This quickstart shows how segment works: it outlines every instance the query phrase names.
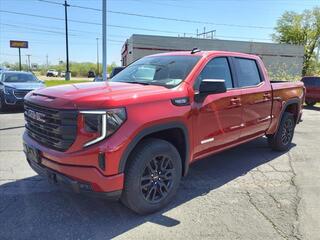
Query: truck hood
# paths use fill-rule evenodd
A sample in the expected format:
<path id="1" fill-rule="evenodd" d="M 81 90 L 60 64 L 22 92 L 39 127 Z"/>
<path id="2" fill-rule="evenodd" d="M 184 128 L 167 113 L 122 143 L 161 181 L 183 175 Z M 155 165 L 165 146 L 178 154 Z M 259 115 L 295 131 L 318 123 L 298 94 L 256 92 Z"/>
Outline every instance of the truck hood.
<path id="1" fill-rule="evenodd" d="M 53 108 L 72 109 L 76 108 L 81 109 L 94 109 L 115 107 L 122 106 L 126 106 L 130 104 L 140 103 L 187 96 L 180 88 L 169 89 L 161 86 L 136 84 L 116 82 L 95 82 L 93 83 L 85 83 L 65 85 L 58 86 L 40 89 L 28 94 L 25 99 L 36 104 L 43 105 Z"/>
<path id="2" fill-rule="evenodd" d="M 32 90 L 37 89 L 45 86 L 44 85 L 42 82 L 21 82 L 13 83 L 3 82 L 4 86 L 11 87 L 16 89 L 27 90 Z"/>

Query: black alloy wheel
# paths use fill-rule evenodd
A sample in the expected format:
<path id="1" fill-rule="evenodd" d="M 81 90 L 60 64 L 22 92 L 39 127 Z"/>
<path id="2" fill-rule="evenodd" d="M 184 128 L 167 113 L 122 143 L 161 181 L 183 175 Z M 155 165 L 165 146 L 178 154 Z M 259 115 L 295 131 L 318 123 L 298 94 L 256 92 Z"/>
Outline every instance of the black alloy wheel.
<path id="1" fill-rule="evenodd" d="M 167 196 L 171 189 L 173 185 L 174 178 L 173 177 L 174 169 L 172 161 L 169 156 L 163 155 L 159 155 L 150 160 L 150 161 L 145 168 L 141 177 L 140 185 L 141 191 L 145 199 L 151 203 L 155 203 L 159 202 Z"/>
<path id="2" fill-rule="evenodd" d="M 126 167 L 125 172 L 125 180 L 124 187 L 121 198 L 121 202 L 126 206 L 135 212 L 142 215 L 155 212 L 163 208 L 172 201 L 175 196 L 178 189 L 182 174 L 182 161 L 180 155 L 175 146 L 166 140 L 154 138 L 149 138 L 144 140 L 143 140 L 136 146 L 129 159 L 129 163 Z"/>
<path id="3" fill-rule="evenodd" d="M 291 118 L 289 118 L 284 122 L 284 126 L 283 126 L 281 138 L 283 145 L 288 145 L 291 140 L 293 136 L 294 126 L 294 124 Z"/>

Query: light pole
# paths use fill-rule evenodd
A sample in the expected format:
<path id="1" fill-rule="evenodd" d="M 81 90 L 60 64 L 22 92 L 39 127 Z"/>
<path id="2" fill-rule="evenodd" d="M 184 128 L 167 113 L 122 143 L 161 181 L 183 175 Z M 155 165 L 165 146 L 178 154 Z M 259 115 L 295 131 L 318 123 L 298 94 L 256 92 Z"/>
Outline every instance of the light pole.
<path id="1" fill-rule="evenodd" d="M 107 65 L 106 44 L 106 36 L 107 32 L 106 25 L 107 17 L 106 19 L 107 4 L 107 0 L 102 0 L 102 46 L 103 50 L 102 57 L 102 62 L 103 72 L 102 76 L 103 80 L 107 80 Z"/>
<path id="2" fill-rule="evenodd" d="M 30 62 L 30 56 L 32 55 L 28 54 L 27 53 L 28 61 L 28 71 L 32 70 L 31 69 Z"/>
<path id="3" fill-rule="evenodd" d="M 99 76 L 99 38 L 96 38 L 97 42 L 97 71 L 96 75 Z"/>
<path id="4" fill-rule="evenodd" d="M 67 7 L 71 6 L 69 4 L 68 5 L 66 0 L 65 0 L 64 4 L 63 5 L 65 8 L 65 24 L 66 40 L 66 69 L 65 80 L 70 80 L 70 76 L 69 61 L 69 56 L 68 39 L 68 26 L 67 11 Z"/>

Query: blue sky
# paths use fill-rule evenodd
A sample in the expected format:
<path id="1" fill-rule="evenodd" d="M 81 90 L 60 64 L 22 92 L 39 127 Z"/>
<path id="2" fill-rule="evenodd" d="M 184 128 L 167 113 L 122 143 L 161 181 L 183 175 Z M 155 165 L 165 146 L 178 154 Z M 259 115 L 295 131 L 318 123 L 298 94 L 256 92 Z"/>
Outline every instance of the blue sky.
<path id="1" fill-rule="evenodd" d="M 270 42 L 274 27 L 278 18 L 286 11 L 292 11 L 301 12 L 305 9 L 310 9 L 320 4 L 320 0 L 184 0 L 107 0 L 107 9 L 111 11 L 119 11 L 173 18 L 212 22 L 220 25 L 196 23 L 189 23 L 122 15 L 113 13 L 107 13 L 107 24 L 128 27 L 155 29 L 155 32 L 107 26 L 107 63 L 113 62 L 120 64 L 121 48 L 126 39 L 132 34 L 144 34 L 176 36 L 186 33 L 196 33 L 196 29 L 216 30 L 217 37 L 221 39 L 246 40 Z M 18 50 L 9 48 L 9 39 L 29 41 L 29 48 L 22 51 L 22 62 L 26 61 L 26 54 L 31 54 L 32 63 L 45 64 L 47 54 L 50 63 L 55 64 L 60 60 L 65 60 L 65 50 L 64 21 L 11 14 L 1 11 L 10 11 L 59 18 L 64 18 L 64 10 L 63 6 L 48 3 L 37 0 L 0 0 L 0 63 L 4 61 L 18 62 Z M 96 23 L 98 25 L 69 22 L 69 47 L 70 61 L 81 62 L 85 61 L 96 62 L 96 38 L 101 36 L 101 12 L 82 8 L 70 7 L 68 11 L 69 20 L 76 20 Z M 68 4 L 101 9 L 101 0 L 68 0 Z M 258 26 L 262 28 L 237 27 L 228 25 Z M 159 31 L 171 31 L 176 33 L 163 33 Z M 62 4 L 63 0 L 51 0 Z M 101 39 L 99 48 L 101 52 Z"/>

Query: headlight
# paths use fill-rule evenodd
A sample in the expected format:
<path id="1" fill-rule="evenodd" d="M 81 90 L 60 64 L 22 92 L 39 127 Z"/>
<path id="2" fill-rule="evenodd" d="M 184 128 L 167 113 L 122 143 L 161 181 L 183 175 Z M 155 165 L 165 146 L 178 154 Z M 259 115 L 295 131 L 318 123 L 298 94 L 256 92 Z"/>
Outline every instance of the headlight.
<path id="1" fill-rule="evenodd" d="M 4 93 L 8 95 L 11 94 L 9 95 L 13 95 L 14 88 L 6 86 L 4 88 Z"/>
<path id="2" fill-rule="evenodd" d="M 84 147 L 86 147 L 101 141 L 106 138 L 113 134 L 123 123 L 126 119 L 126 112 L 124 108 L 118 108 L 116 109 L 111 109 L 103 111 L 79 111 L 83 115 L 84 127 L 84 131 L 91 133 L 96 133 L 97 137 L 94 139 L 84 144 Z"/>

